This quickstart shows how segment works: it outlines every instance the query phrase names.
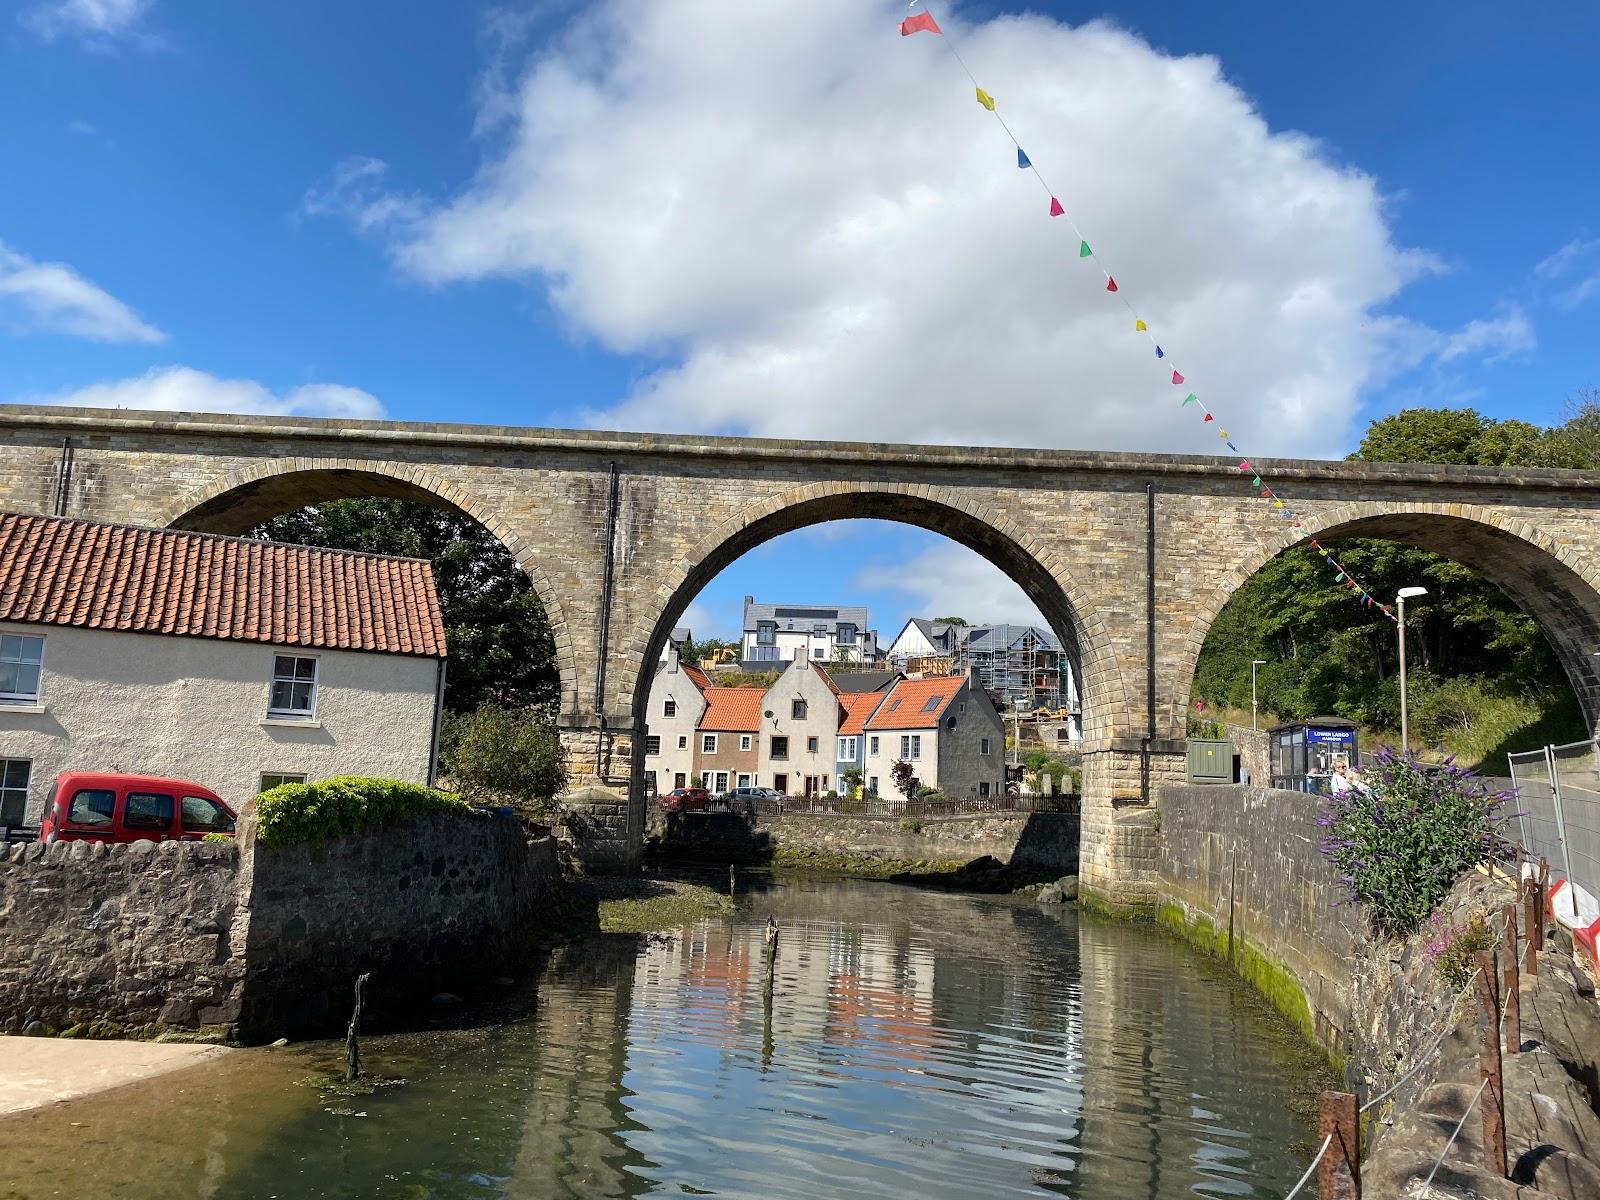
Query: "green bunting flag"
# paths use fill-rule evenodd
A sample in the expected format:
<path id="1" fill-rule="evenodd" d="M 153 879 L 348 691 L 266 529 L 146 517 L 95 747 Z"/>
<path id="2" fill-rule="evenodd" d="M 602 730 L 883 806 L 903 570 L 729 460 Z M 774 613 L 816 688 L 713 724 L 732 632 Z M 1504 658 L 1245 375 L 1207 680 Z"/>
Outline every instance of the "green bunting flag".
<path id="1" fill-rule="evenodd" d="M 1093 254 L 1089 243 L 1085 240 L 1080 242 L 1079 254 L 1081 259 L 1089 257 Z"/>
<path id="2" fill-rule="evenodd" d="M 1196 394 L 1191 392 L 1184 399 L 1179 406 L 1181 407 L 1197 402 L 1198 398 Z"/>

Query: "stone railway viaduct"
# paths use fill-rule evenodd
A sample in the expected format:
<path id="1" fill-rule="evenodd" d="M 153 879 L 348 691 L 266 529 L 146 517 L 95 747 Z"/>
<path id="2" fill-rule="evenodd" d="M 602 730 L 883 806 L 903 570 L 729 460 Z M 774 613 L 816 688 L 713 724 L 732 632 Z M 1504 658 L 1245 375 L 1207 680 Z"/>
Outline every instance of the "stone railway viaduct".
<path id="1" fill-rule="evenodd" d="M 1196 456 L 809 442 L 473 426 L 0 406 L 0 508 L 238 535 L 270 515 L 340 497 L 387 496 L 452 507 L 482 522 L 509 547 L 533 581 L 553 627 L 561 672 L 563 736 L 592 830 L 622 866 L 636 860 L 643 829 L 642 762 L 646 685 L 670 630 L 699 589 L 740 555 L 777 535 L 832 519 L 873 518 L 901 521 L 943 534 L 983 555 L 1021 585 L 1060 636 L 1079 667 L 1085 706 L 1083 872 L 1085 886 L 1115 905 L 1150 903 L 1158 864 L 1157 785 L 1180 778 L 1192 673 L 1207 630 L 1232 591 L 1276 554 L 1308 537 L 1382 536 L 1450 555 L 1494 581 L 1539 622 L 1563 663 L 1592 726 L 1600 711 L 1600 554 L 1600 487 L 1589 473 L 1285 460 L 1257 464 L 1301 515 L 1301 530 L 1270 514 L 1239 477 L 1236 461 Z"/>

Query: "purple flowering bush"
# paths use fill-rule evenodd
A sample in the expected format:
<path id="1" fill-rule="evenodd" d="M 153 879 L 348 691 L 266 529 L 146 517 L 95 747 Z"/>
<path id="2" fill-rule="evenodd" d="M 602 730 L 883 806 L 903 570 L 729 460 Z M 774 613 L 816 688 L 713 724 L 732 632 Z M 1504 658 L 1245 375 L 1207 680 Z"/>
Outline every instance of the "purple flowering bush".
<path id="1" fill-rule="evenodd" d="M 1386 748 L 1377 755 L 1374 769 L 1364 773 L 1368 791 L 1354 790 L 1328 798 L 1316 821 L 1325 831 L 1321 852 L 1336 866 L 1350 898 L 1366 906 L 1376 929 L 1391 936 L 1409 933 L 1425 921 L 1458 877 L 1493 856 L 1502 844 L 1501 830 L 1513 814 L 1505 810 L 1513 794 L 1492 791 L 1470 771 L 1456 767 L 1451 759 L 1441 767 L 1424 767 L 1412 756 L 1399 756 Z"/>

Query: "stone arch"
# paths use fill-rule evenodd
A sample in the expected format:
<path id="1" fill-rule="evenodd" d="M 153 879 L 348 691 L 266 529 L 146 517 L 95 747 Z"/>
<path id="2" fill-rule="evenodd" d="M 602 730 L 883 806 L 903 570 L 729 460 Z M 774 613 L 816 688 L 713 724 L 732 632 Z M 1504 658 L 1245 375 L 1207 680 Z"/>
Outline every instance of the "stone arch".
<path id="1" fill-rule="evenodd" d="M 1310 540 L 1363 537 L 1401 542 L 1448 557 L 1473 569 L 1500 589 L 1538 623 L 1565 670 L 1592 729 L 1600 722 L 1600 669 L 1592 653 L 1600 647 L 1600 569 L 1572 547 L 1517 516 L 1478 504 L 1360 501 L 1311 512 L 1297 505 L 1301 529 L 1285 529 L 1264 540 L 1231 568 L 1221 583 L 1195 601 L 1196 618 L 1181 649 L 1175 685 L 1175 712 L 1186 713 L 1198 657 L 1213 622 L 1234 592 L 1280 553 Z"/>
<path id="2" fill-rule="evenodd" d="M 378 497 L 406 500 L 455 510 L 477 521 L 506 546 L 529 579 L 545 610 L 555 646 L 564 712 L 576 711 L 578 676 L 575 651 L 561 601 L 541 563 L 521 534 L 473 494 L 426 468 L 392 461 L 351 458 L 288 457 L 257 463 L 208 482 L 171 502 L 158 518 L 162 526 L 236 535 L 269 517 L 297 508 L 336 499 Z"/>
<path id="3" fill-rule="evenodd" d="M 1078 681 L 1085 712 L 1085 744 L 1127 735 L 1128 703 L 1106 625 L 1086 592 L 1076 583 L 1061 553 L 1045 545 L 1022 525 L 958 489 L 918 484 L 827 482 L 800 486 L 746 508 L 710 532 L 681 557 L 659 583 L 642 616 L 625 634 L 626 661 L 638 667 L 618 698 L 618 707 L 641 721 L 648 682 L 675 622 L 707 583 L 744 553 L 780 535 L 827 521 L 846 519 L 888 519 L 930 530 L 966 546 L 1009 574 L 1039 607 L 1078 669 Z"/>

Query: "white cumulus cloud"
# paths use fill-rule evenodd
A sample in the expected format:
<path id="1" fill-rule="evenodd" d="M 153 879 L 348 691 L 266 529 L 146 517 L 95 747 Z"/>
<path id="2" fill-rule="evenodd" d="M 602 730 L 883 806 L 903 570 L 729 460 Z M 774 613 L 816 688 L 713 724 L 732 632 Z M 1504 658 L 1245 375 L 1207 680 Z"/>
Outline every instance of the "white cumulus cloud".
<path id="1" fill-rule="evenodd" d="M 145 375 L 99 383 L 50 395 L 30 397 L 28 402 L 85 407 L 248 414 L 319 416 L 350 419 L 375 419 L 384 417 L 384 408 L 374 396 L 360 389 L 337 384 L 317 383 L 301 385 L 278 394 L 259 382 L 247 379 L 224 379 L 183 365 L 150 369 Z"/>
<path id="2" fill-rule="evenodd" d="M 727 7 L 694 0 L 609 0 L 588 6 L 550 43 L 512 53 L 517 22 L 496 24 L 475 127 L 487 155 L 476 176 L 436 204 L 387 187 L 381 161 L 351 159 L 308 196 L 307 210 L 340 214 L 385 237 L 402 271 L 432 284 L 505 278 L 535 283 L 575 334 L 650 364 L 628 396 L 584 418 L 599 425 L 785 436 L 1193 450 L 1215 448 L 1166 379 L 1175 362 L 1250 453 L 1326 451 L 1352 419 L 1364 390 L 1405 360 L 1527 341 L 1516 328 L 1421 331 L 1400 355 L 1386 304 L 1437 260 L 1394 243 L 1378 183 L 1303 134 L 1273 130 L 1212 56 L 1175 57 L 1104 21 L 1073 27 L 1033 13 L 973 22 L 939 14 L 1006 121 L 1092 243 L 1096 257 L 1082 261 L 1068 219 L 1049 219 L 1045 195 L 938 37 L 898 35 L 904 5 L 886 0 Z M 1146 319 L 1169 356 L 1159 364 L 1133 317 Z M 1108 296 L 1101 268 L 1113 270 L 1121 292 Z"/>
<path id="3" fill-rule="evenodd" d="M 47 0 L 22 11 L 20 17 L 21 22 L 47 41 L 70 36 L 103 43 L 133 34 L 146 14 L 153 6 L 154 0 Z"/>
<path id="4" fill-rule="evenodd" d="M 873 562 L 857 570 L 851 584 L 855 589 L 888 592 L 905 597 L 905 603 L 880 630 L 885 647 L 910 617 L 960 616 L 974 624 L 1009 623 L 1050 627 L 1022 589 L 1000 569 L 966 547 L 941 539 L 901 562 Z"/>
<path id="5" fill-rule="evenodd" d="M 141 319 L 132 309 L 63 263 L 37 262 L 0 243 L 0 325 L 19 332 L 44 332 L 65 334 L 101 342 L 161 342 L 167 336 Z"/>
<path id="6" fill-rule="evenodd" d="M 1535 270 L 1535 277 L 1550 290 L 1555 304 L 1563 310 L 1570 310 L 1600 295 L 1600 238 L 1581 235 L 1570 240 L 1550 256 L 1538 264 Z"/>

